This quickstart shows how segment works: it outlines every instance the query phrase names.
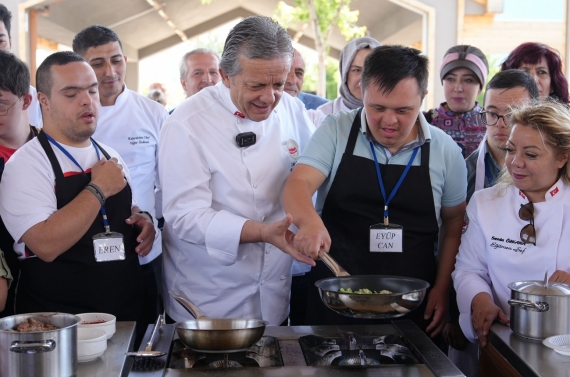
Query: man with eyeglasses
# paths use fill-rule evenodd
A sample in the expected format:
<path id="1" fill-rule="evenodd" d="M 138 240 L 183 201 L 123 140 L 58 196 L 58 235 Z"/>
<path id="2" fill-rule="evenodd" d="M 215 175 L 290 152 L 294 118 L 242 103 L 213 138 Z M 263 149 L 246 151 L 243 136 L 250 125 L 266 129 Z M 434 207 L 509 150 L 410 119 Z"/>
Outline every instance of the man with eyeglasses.
<path id="1" fill-rule="evenodd" d="M 476 151 L 466 158 L 468 176 L 467 203 L 474 192 L 487 187 L 492 187 L 504 164 L 505 154 L 503 148 L 510 134 L 510 128 L 505 122 L 505 117 L 508 113 L 510 106 L 520 106 L 527 102 L 538 99 L 539 95 L 538 87 L 533 79 L 528 73 L 518 70 L 508 70 L 497 73 L 487 84 L 484 100 L 484 110 L 480 114 L 482 123 L 487 126 L 487 132 L 484 141 Z"/>
<path id="2" fill-rule="evenodd" d="M 0 181 L 4 170 L 4 165 L 16 151 L 28 141 L 37 135 L 37 129 L 29 124 L 28 117 L 28 110 L 32 102 L 32 96 L 29 92 L 30 74 L 26 65 L 14 55 L 9 52 L 0 50 L 0 100 Z M 14 315 L 13 307 L 17 280 L 10 285 L 11 275 L 17 279 L 19 268 L 17 257 L 13 250 L 14 240 L 7 231 L 2 220 L 0 218 L 0 248 L 4 253 L 8 268 L 3 268 L 3 261 L 0 254 L 0 317 Z M 2 311 L 5 298 L 2 292 L 10 286 L 7 297 L 6 308 Z"/>
<path id="3" fill-rule="evenodd" d="M 467 203 L 475 191 L 493 186 L 504 165 L 505 157 L 504 147 L 510 135 L 510 128 L 507 118 L 510 106 L 519 106 L 534 99 L 538 99 L 539 93 L 538 88 L 533 78 L 524 71 L 516 70 L 506 70 L 496 74 L 487 84 L 484 100 L 484 110 L 479 114 L 482 124 L 486 125 L 487 129 L 485 137 L 479 148 L 466 158 L 468 186 L 467 191 Z M 449 315 L 449 321 L 442 332 L 449 346 L 448 356 L 460 370 L 468 376 L 478 376 L 478 344 L 470 343 L 464 335 L 459 324 L 459 311 L 457 305 L 455 290 L 450 296 Z"/>

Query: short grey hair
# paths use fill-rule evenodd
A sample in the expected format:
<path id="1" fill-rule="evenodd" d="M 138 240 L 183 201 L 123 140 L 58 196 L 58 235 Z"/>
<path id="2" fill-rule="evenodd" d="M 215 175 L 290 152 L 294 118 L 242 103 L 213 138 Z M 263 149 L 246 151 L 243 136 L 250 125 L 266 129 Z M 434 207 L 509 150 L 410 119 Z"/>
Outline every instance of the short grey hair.
<path id="1" fill-rule="evenodd" d="M 225 76 L 231 77 L 240 73 L 242 69 L 239 63 L 238 58 L 240 55 L 248 59 L 257 58 L 268 60 L 282 57 L 292 61 L 293 57 L 293 48 L 291 39 L 284 28 L 271 18 L 263 16 L 251 16 L 246 18 L 235 26 L 229 33 L 225 43 L 220 63 L 220 67 L 223 71 Z"/>
<path id="2" fill-rule="evenodd" d="M 193 55 L 202 54 L 210 54 L 216 57 L 219 62 L 220 58 L 219 55 L 214 51 L 210 49 L 204 48 L 198 48 L 184 54 L 180 62 L 179 66 L 180 74 L 180 78 L 183 79 L 186 77 L 187 72 L 187 68 L 185 63 L 187 58 Z"/>

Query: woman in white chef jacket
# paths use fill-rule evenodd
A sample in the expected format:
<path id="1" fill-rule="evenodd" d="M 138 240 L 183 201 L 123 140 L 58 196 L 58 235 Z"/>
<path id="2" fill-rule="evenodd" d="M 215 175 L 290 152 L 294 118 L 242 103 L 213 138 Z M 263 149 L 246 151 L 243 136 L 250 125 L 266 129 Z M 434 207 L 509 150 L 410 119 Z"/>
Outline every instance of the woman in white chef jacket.
<path id="1" fill-rule="evenodd" d="M 512 128 L 506 147 L 505 168 L 496 186 L 475 193 L 468 205 L 466 221 L 453 277 L 460 314 L 460 324 L 466 338 L 485 347 L 489 328 L 495 319 L 508 324 L 510 290 L 507 286 L 511 281 L 542 280 L 546 271 L 551 271 L 550 281 L 570 283 L 570 232 L 564 230 L 570 228 L 570 171 L 568 164 L 570 153 L 570 114 L 567 108 L 558 104 L 541 102 L 513 110 L 507 121 Z"/>

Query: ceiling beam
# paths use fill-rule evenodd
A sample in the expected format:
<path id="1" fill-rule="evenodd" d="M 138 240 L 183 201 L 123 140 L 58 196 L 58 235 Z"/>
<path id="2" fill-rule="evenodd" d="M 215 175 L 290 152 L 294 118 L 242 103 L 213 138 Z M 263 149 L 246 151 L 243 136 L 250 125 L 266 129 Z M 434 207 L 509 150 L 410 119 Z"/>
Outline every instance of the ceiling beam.
<path id="1" fill-rule="evenodd" d="M 183 31 L 190 38 L 191 38 L 216 28 L 238 18 L 245 18 L 257 14 L 242 7 L 239 7 Z M 176 34 L 138 50 L 138 58 L 141 59 L 157 53 L 165 49 L 180 43 L 180 39 Z M 298 43 L 310 48 L 315 49 L 315 44 L 313 39 L 304 35 L 299 39 Z M 338 59 L 340 55 L 340 50 L 332 47 L 330 47 L 329 56 Z M 289 29 L 287 31 L 292 38 L 297 32 L 297 30 Z"/>
<path id="2" fill-rule="evenodd" d="M 245 18 L 255 14 L 241 7 L 239 7 L 221 15 L 213 18 L 183 31 L 186 35 L 190 38 L 209 31 L 238 18 Z M 180 43 L 180 39 L 176 34 L 148 46 L 139 49 L 139 59 L 144 58 Z"/>

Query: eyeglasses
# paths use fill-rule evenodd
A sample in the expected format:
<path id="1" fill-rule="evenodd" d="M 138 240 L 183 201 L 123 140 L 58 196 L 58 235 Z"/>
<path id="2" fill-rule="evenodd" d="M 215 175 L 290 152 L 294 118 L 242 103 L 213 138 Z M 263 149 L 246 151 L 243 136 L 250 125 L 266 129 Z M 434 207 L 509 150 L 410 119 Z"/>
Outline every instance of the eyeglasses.
<path id="1" fill-rule="evenodd" d="M 521 241 L 525 243 L 525 244 L 530 243 L 536 246 L 536 234 L 534 224 L 534 207 L 532 202 L 522 205 L 519 211 L 519 218 L 525 221 L 530 221 L 530 224 L 525 225 L 520 232 L 520 237 Z"/>
<path id="2" fill-rule="evenodd" d="M 6 107 L 0 106 L 0 116 L 5 116 L 7 115 L 9 110 L 14 107 L 18 101 L 24 97 L 22 95 L 18 100 L 13 103 L 10 107 Z"/>
<path id="3" fill-rule="evenodd" d="M 479 113 L 482 123 L 487 126 L 496 126 L 500 118 L 502 118 L 505 125 L 505 126 L 509 127 L 511 126 L 508 120 L 510 113 L 508 113 L 504 115 L 499 115 L 495 113 L 487 111 L 483 111 Z"/>

